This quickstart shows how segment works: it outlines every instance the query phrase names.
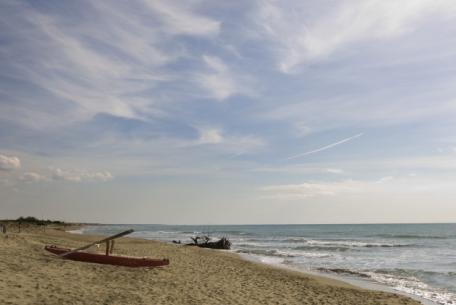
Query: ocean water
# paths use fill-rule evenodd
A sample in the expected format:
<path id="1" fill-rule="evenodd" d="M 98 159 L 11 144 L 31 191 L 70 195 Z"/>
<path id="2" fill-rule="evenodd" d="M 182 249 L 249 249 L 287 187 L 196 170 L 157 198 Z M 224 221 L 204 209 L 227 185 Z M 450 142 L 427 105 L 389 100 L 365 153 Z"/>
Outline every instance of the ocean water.
<path id="1" fill-rule="evenodd" d="M 134 228 L 133 236 L 164 241 L 180 240 L 184 243 L 191 242 L 190 237 L 199 234 L 205 234 L 213 238 L 228 237 L 232 243 L 232 250 L 251 259 L 274 265 L 282 265 L 305 271 L 335 274 L 341 276 L 357 278 L 385 285 L 399 291 L 415 295 L 439 304 L 449 304 L 456 305 L 456 224 L 386 224 L 350 225 L 220 225 L 204 226 L 182 225 L 108 225 L 88 227 L 84 229 L 84 233 L 101 234 L 112 234 L 128 228 Z"/>

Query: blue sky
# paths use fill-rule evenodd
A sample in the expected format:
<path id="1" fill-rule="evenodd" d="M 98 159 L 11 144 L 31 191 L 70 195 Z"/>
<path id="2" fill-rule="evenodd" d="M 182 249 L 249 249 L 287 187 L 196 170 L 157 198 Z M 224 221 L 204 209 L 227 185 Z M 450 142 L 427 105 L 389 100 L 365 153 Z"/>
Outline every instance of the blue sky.
<path id="1" fill-rule="evenodd" d="M 450 222 L 456 219 L 456 5 L 453 1 L 379 1 L 153 1 L 3 1 L 0 10 L 0 163 L 1 218 L 28 215 L 66 220 L 134 223 L 331 223 L 388 222 Z"/>

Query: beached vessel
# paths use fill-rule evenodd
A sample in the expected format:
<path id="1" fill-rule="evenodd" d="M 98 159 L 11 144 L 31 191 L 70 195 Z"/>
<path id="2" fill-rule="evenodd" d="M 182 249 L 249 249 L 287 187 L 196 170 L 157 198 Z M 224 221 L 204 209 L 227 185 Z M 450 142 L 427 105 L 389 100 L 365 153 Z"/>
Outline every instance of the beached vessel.
<path id="1" fill-rule="evenodd" d="M 164 266 L 169 264 L 169 259 L 156 259 L 145 257 L 137 257 L 114 255 L 108 255 L 100 253 L 74 252 L 64 256 L 64 258 L 77 261 L 96 263 L 103 264 L 107 264 L 120 266 L 135 267 L 153 267 Z M 65 253 L 71 252 L 73 250 L 66 248 L 62 248 L 55 246 L 45 246 L 45 250 L 60 256 Z"/>
<path id="2" fill-rule="evenodd" d="M 120 266 L 135 267 L 156 267 L 169 265 L 169 259 L 156 259 L 145 257 L 138 257 L 115 255 L 111 255 L 114 245 L 114 239 L 127 235 L 133 232 L 132 228 L 130 230 L 125 231 L 91 243 L 75 249 L 62 248 L 53 245 L 49 246 L 45 246 L 45 250 L 67 259 L 78 261 Z M 88 249 L 92 246 L 101 244 L 106 242 L 106 250 L 105 254 L 99 253 L 82 252 L 82 250 Z"/>

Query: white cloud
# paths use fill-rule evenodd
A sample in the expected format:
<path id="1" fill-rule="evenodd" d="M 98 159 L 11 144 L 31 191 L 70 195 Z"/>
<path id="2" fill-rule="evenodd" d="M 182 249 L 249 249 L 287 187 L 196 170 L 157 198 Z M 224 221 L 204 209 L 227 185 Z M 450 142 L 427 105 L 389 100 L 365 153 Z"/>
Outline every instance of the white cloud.
<path id="1" fill-rule="evenodd" d="M 205 55 L 203 56 L 203 60 L 206 64 L 206 65 L 215 71 L 219 73 L 224 73 L 228 71 L 228 67 L 224 64 L 220 58 L 214 56 Z"/>
<path id="2" fill-rule="evenodd" d="M 21 166 L 21 162 L 19 158 L 15 156 L 8 156 L 0 154 L 0 171 L 13 171 L 11 170 L 19 169 Z"/>
<path id="3" fill-rule="evenodd" d="M 436 191 L 443 196 L 450 194 L 454 196 L 456 191 L 452 177 L 436 177 L 422 178 L 415 176 L 406 175 L 399 177 L 388 176 L 375 180 L 349 180 L 330 182 L 325 181 L 319 182 L 307 182 L 299 184 L 290 184 L 266 186 L 259 189 L 262 194 L 261 198 L 266 199 L 289 200 L 300 200 L 308 198 L 356 196 L 393 196 L 401 194 L 403 195 L 420 194 L 429 194 L 433 195 Z"/>
<path id="4" fill-rule="evenodd" d="M 355 181 L 344 181 L 342 182 L 308 182 L 300 184 L 277 185 L 262 187 L 260 190 L 266 193 L 266 198 L 277 199 L 295 200 L 313 197 L 330 196 L 345 194 L 357 193 L 363 190 L 363 183 Z"/>
<path id="5" fill-rule="evenodd" d="M 334 168 L 330 168 L 326 169 L 326 172 L 334 174 L 342 174 L 344 171 L 342 169 Z"/>
<path id="6" fill-rule="evenodd" d="M 166 30 L 174 34 L 178 34 L 204 36 L 210 36 L 218 34 L 220 30 L 220 22 L 199 14 L 192 12 L 193 8 L 187 5 L 190 2 L 176 1 L 165 1 L 147 0 L 145 3 L 153 10 L 158 13 L 158 17 L 165 23 Z"/>
<path id="7" fill-rule="evenodd" d="M 201 87 L 206 89 L 210 93 L 212 97 L 218 100 L 224 100 L 236 94 L 240 94 L 251 95 L 252 93 L 247 84 L 252 82 L 244 76 L 234 74 L 231 70 L 219 57 L 207 55 L 203 55 L 202 59 L 208 69 L 207 71 L 196 74 L 196 80 Z"/>
<path id="8" fill-rule="evenodd" d="M 211 128 L 207 129 L 201 129 L 200 131 L 200 135 L 198 140 L 198 144 L 217 144 L 223 142 L 223 137 L 220 130 Z"/>
<path id="9" fill-rule="evenodd" d="M 7 37 L 8 44 L 3 44 L 1 50 L 4 58 L 21 58 L 21 60 L 5 61 L 5 70 L 26 83 L 32 83 L 44 96 L 27 96 L 28 93 L 12 94 L 10 89 L 4 92 L 10 100 L 0 111 L 0 118 L 17 122 L 36 128 L 68 124 L 76 121 L 87 120 L 99 113 L 105 113 L 120 117 L 142 119 L 162 113 L 156 98 L 143 92 L 153 89 L 163 82 L 184 81 L 181 75 L 166 68 L 167 64 L 189 54 L 178 41 L 172 39 L 173 35 L 190 35 L 210 38 L 219 33 L 220 22 L 194 12 L 196 6 L 190 3 L 163 1 L 140 1 L 132 3 L 111 3 L 93 2 L 79 6 L 88 17 L 76 24 L 64 15 L 43 13 L 24 3 L 12 2 L 2 7 L 4 22 L 9 27 L 3 32 Z M 224 91 L 229 93 L 233 90 L 220 88 L 216 92 Z M 42 98 L 42 102 L 29 102 Z M 18 108 L 17 101 L 23 104 Z"/>
<path id="10" fill-rule="evenodd" d="M 235 136 L 229 137 L 225 140 L 225 147 L 226 151 L 231 153 L 237 155 L 247 154 L 256 152 L 259 150 L 264 148 L 267 144 L 262 138 L 254 136 Z"/>
<path id="11" fill-rule="evenodd" d="M 300 137 L 304 137 L 312 133 L 312 128 L 311 128 L 306 124 L 302 122 L 296 122 L 294 125 L 295 128 L 297 132 L 297 136 Z"/>
<path id="12" fill-rule="evenodd" d="M 21 181 L 28 182 L 34 182 L 47 181 L 48 179 L 47 177 L 38 173 L 34 172 L 25 172 L 20 178 Z"/>
<path id="13" fill-rule="evenodd" d="M 375 182 L 377 183 L 386 183 L 391 181 L 395 178 L 392 176 L 386 176 L 381 178 L 377 181 Z"/>
<path id="14" fill-rule="evenodd" d="M 337 170 L 343 167 L 343 173 L 355 173 L 364 177 L 375 177 L 372 175 L 384 175 L 384 177 L 390 177 L 392 173 L 412 173 L 416 176 L 420 175 L 425 172 L 430 174 L 447 175 L 456 171 L 456 157 L 452 154 L 444 155 L 416 156 L 389 158 L 363 158 L 347 159 L 336 161 L 329 161 L 293 163 L 271 165 L 252 169 L 254 171 L 272 173 L 310 175 L 319 174 L 323 172 L 328 172 L 328 168 Z"/>
<path id="15" fill-rule="evenodd" d="M 331 7 L 322 5 L 309 7 L 308 3 L 300 1 L 285 2 L 275 1 L 263 1 L 259 3 L 259 13 L 256 19 L 264 32 L 277 47 L 279 69 L 285 73 L 292 72 L 298 65 L 325 60 L 336 52 L 347 49 L 355 43 L 376 40 L 385 40 L 399 36 L 417 29 L 425 18 L 440 18 L 454 15 L 456 8 L 453 0 L 419 0 L 387 1 L 379 0 L 355 1 L 350 0 L 330 3 Z"/>
<path id="16" fill-rule="evenodd" d="M 136 99 L 129 98 L 125 96 L 129 93 L 143 89 L 146 83 L 154 79 L 137 66 L 129 64 L 125 61 L 120 61 L 106 52 L 101 51 L 87 43 L 86 35 L 98 41 L 115 40 L 117 45 L 117 51 L 123 52 L 123 46 L 130 46 L 132 41 L 123 41 L 118 28 L 108 26 L 103 28 L 105 36 L 101 36 L 97 25 L 92 32 L 87 32 L 82 28 L 69 28 L 63 25 L 55 18 L 22 8 L 23 12 L 23 28 L 31 28 L 25 37 L 22 30 L 17 32 L 17 39 L 22 41 L 25 49 L 20 49 L 13 45 L 6 49 L 8 53 L 18 52 L 26 58 L 32 55 L 34 59 L 28 58 L 33 64 L 15 63 L 16 67 L 23 78 L 33 82 L 37 86 L 53 94 L 61 106 L 61 110 L 69 110 L 61 113 L 58 119 L 63 118 L 63 122 L 89 118 L 98 113 L 106 113 L 123 117 L 139 117 L 138 112 L 146 112 L 150 103 Z M 107 11 L 99 15 L 102 20 L 116 17 Z M 149 47 L 145 51 L 151 54 L 159 54 L 158 50 L 152 51 L 153 47 Z M 127 53 L 136 60 L 142 54 L 132 54 L 129 49 Z M 166 62 L 169 56 L 161 55 L 162 63 Z M 137 35 L 146 35 L 144 27 Z M 28 48 L 33 48 L 34 52 L 30 53 Z M 33 47 L 27 46 L 29 40 Z M 117 20 L 122 24 L 122 20 Z"/>
<path id="17" fill-rule="evenodd" d="M 36 164 L 32 167 L 37 169 L 32 171 L 30 168 L 24 168 L 24 171 L 18 170 L 22 168 L 21 161 L 17 156 L 8 156 L 0 154 L 0 173 L 3 171 L 9 174 L 3 176 L 3 182 L 8 182 L 12 187 L 18 182 L 28 182 L 26 183 L 48 181 L 48 182 L 60 180 L 76 182 L 104 182 L 114 179 L 113 175 L 108 171 L 94 171 L 82 169 L 72 169 L 52 168 L 43 169 L 42 166 L 45 161 L 35 157 L 28 158 L 28 164 Z"/>
<path id="18" fill-rule="evenodd" d="M 57 180 L 61 180 L 75 182 L 104 182 L 114 179 L 111 173 L 107 171 L 93 172 L 86 171 L 80 170 L 71 170 L 57 168 L 53 170 L 52 179 Z"/>
<path id="19" fill-rule="evenodd" d="M 263 139 L 250 135 L 239 136 L 237 135 L 224 135 L 221 129 L 215 128 L 199 128 L 199 137 L 196 141 L 189 143 L 184 144 L 184 146 L 191 145 L 191 146 L 205 144 L 214 144 L 214 149 L 221 152 L 230 154 L 239 155 L 254 152 L 266 145 Z"/>
<path id="20" fill-rule="evenodd" d="M 258 167 L 251 169 L 254 172 L 272 173 L 279 174 L 296 174 L 303 175 L 301 174 L 310 175 L 319 175 L 322 173 L 335 173 L 333 174 L 343 173 L 344 171 L 335 167 L 333 168 L 328 168 L 325 166 L 336 166 L 339 164 L 315 163 L 306 163 L 296 164 L 292 164 L 280 165 L 275 166 L 269 165 L 271 166 Z"/>

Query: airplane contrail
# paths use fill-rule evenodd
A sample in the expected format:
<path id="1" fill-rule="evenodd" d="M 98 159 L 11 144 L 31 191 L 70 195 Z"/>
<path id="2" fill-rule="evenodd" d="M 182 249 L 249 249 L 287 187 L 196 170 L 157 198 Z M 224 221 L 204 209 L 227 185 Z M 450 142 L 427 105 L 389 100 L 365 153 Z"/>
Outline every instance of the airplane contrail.
<path id="1" fill-rule="evenodd" d="M 287 158 L 284 160 L 290 160 L 301 157 L 316 153 L 329 149 L 334 147 L 352 140 L 356 138 L 360 137 L 365 133 L 360 133 L 358 134 L 331 144 L 324 146 L 314 150 L 309 151 L 296 155 Z"/>

